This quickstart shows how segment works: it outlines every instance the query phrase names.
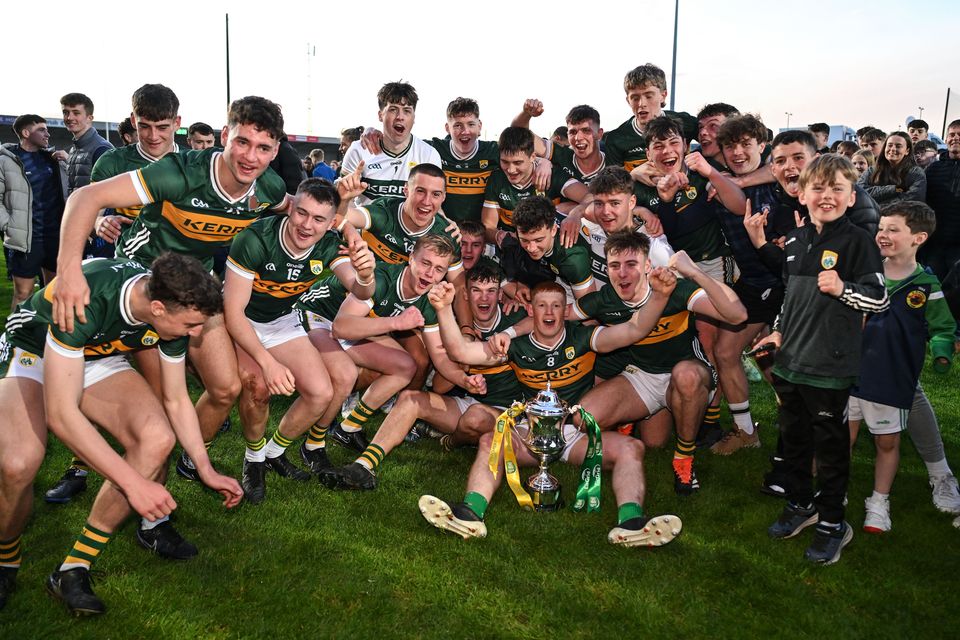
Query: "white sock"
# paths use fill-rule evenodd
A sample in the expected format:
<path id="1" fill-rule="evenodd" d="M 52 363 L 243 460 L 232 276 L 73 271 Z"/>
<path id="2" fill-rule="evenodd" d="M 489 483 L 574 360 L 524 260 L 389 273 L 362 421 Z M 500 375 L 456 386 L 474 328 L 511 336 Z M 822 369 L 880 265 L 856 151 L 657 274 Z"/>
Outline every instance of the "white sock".
<path id="1" fill-rule="evenodd" d="M 245 451 L 244 459 L 249 462 L 265 462 L 265 451 L 266 447 L 262 448 L 257 451 L 252 450 L 251 448 L 247 447 Z"/>
<path id="2" fill-rule="evenodd" d="M 748 435 L 754 434 L 754 425 L 751 414 L 749 400 L 741 403 L 728 403 L 729 410 L 732 415 L 736 427 Z"/>
<path id="3" fill-rule="evenodd" d="M 889 499 L 889 494 L 885 494 L 877 492 L 878 491 L 873 491 L 871 498 L 872 500 L 876 500 L 880 499 L 885 501 Z"/>
<path id="4" fill-rule="evenodd" d="M 277 443 L 275 439 L 271 437 L 263 451 L 263 453 L 266 458 L 275 458 L 285 453 L 286 448 Z"/>
<path id="5" fill-rule="evenodd" d="M 945 457 L 941 460 L 936 462 L 925 462 L 927 469 L 929 477 L 953 475 Z"/>
<path id="6" fill-rule="evenodd" d="M 143 530 L 151 530 L 157 526 L 169 520 L 169 516 L 163 516 L 157 520 L 151 521 L 146 518 L 141 518 L 141 524 L 140 528 Z"/>

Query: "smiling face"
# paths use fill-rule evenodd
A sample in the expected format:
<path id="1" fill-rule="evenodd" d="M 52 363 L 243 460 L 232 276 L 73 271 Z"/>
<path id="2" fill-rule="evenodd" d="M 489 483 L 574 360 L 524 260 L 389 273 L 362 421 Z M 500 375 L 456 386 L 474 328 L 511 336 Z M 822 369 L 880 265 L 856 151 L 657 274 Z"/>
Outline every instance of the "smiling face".
<path id="1" fill-rule="evenodd" d="M 500 153 L 500 167 L 512 185 L 519 187 L 524 187 L 528 184 L 532 178 L 535 167 L 533 154 L 527 154 L 521 151 L 514 153 Z"/>
<path id="2" fill-rule="evenodd" d="M 905 217 L 901 215 L 881 216 L 876 237 L 876 242 L 880 250 L 881 256 L 885 258 L 895 258 L 913 255 L 918 247 L 927 239 L 928 234 L 924 232 L 913 233 L 907 225 Z"/>
<path id="3" fill-rule="evenodd" d="M 824 224 L 840 218 L 850 206 L 854 204 L 855 198 L 854 185 L 846 178 L 842 172 L 837 171 L 833 179 L 829 181 L 812 177 L 799 194 L 799 202 L 807 207 L 811 219 L 818 229 Z"/>
<path id="4" fill-rule="evenodd" d="M 131 114 L 131 121 L 137 132 L 138 139 L 142 149 L 153 158 L 160 158 L 173 150 L 175 133 L 179 129 L 181 121 L 180 116 L 173 118 L 157 121 L 153 121 Z"/>
<path id="5" fill-rule="evenodd" d="M 544 226 L 537 229 L 521 232 L 518 228 L 517 232 L 518 240 L 521 246 L 534 261 L 539 260 L 552 250 L 554 245 L 554 240 L 559 226 L 555 224 L 549 227 Z"/>
<path id="6" fill-rule="evenodd" d="M 651 268 L 650 260 L 641 251 L 624 251 L 607 254 L 607 272 L 612 286 L 621 299 L 628 302 L 639 302 L 645 294 L 647 289 L 647 276 Z"/>
<path id="7" fill-rule="evenodd" d="M 781 144 L 774 148 L 771 155 L 771 171 L 782 188 L 792 197 L 798 197 L 800 192 L 799 177 L 803 169 L 816 155 L 807 146 L 800 142 L 795 142 L 788 144 Z"/>
<path id="8" fill-rule="evenodd" d="M 632 212 L 637 200 L 633 193 L 615 193 L 595 194 L 592 205 L 594 214 L 597 222 L 608 235 L 617 231 L 630 230 L 633 224 Z"/>
<path id="9" fill-rule="evenodd" d="M 952 159 L 960 159 L 960 126 L 953 126 L 948 129 L 945 141 L 948 149 L 949 157 Z"/>
<path id="10" fill-rule="evenodd" d="M 721 152 L 720 148 L 717 142 L 717 133 L 721 125 L 726 121 L 727 117 L 722 114 L 716 115 L 704 118 L 698 122 L 698 142 L 700 143 L 702 155 L 709 158 L 716 158 Z"/>
<path id="11" fill-rule="evenodd" d="M 462 233 L 460 244 L 461 252 L 461 259 L 463 264 L 464 272 L 474 267 L 484 252 L 485 246 L 485 238 L 481 235 L 479 236 L 466 233 Z"/>
<path id="12" fill-rule="evenodd" d="M 453 255 L 441 256 L 432 248 L 426 247 L 410 255 L 407 283 L 415 295 L 422 295 L 445 277 Z"/>
<path id="13" fill-rule="evenodd" d="M 647 154 L 648 159 L 659 169 L 665 174 L 677 173 L 682 170 L 682 162 L 686 149 L 685 143 L 681 137 L 674 132 L 666 140 L 655 139 L 648 145 Z"/>
<path id="14" fill-rule="evenodd" d="M 862 176 L 869 166 L 867 160 L 863 156 L 859 154 L 855 154 L 851 159 L 854 166 L 858 173 Z"/>
<path id="15" fill-rule="evenodd" d="M 283 239 L 286 246 L 298 255 L 307 251 L 316 244 L 329 228 L 336 211 L 332 203 L 320 203 L 309 194 L 301 192 L 297 194 L 283 230 Z"/>
<path id="16" fill-rule="evenodd" d="M 196 309 L 168 306 L 157 300 L 150 300 L 150 317 L 148 323 L 156 332 L 159 337 L 164 340 L 173 340 L 186 336 L 195 336 L 199 335 L 207 318 L 203 313 Z"/>
<path id="17" fill-rule="evenodd" d="M 467 285 L 468 300 L 474 320 L 484 326 L 491 321 L 496 314 L 500 287 L 499 282 L 494 281 L 486 282 L 471 280 Z"/>
<path id="18" fill-rule="evenodd" d="M 445 130 L 451 137 L 454 149 L 459 156 L 466 156 L 473 152 L 482 129 L 482 122 L 476 114 L 465 114 L 451 117 L 449 117 L 445 125 Z"/>
<path id="19" fill-rule="evenodd" d="M 535 338 L 540 342 L 546 344 L 552 344 L 564 329 L 564 317 L 566 306 L 566 296 L 562 293 L 551 291 L 540 291 L 532 299 L 532 310 L 534 325 L 533 330 Z"/>
<path id="20" fill-rule="evenodd" d="M 440 209 L 445 198 L 445 178 L 431 176 L 421 172 L 411 177 L 404 189 L 406 199 L 402 211 L 402 219 L 412 230 L 417 231 L 427 228 L 433 224 L 435 216 Z"/>
<path id="21" fill-rule="evenodd" d="M 35 123 L 26 127 L 20 132 L 21 138 L 21 146 L 30 147 L 26 150 L 45 149 L 49 144 L 50 134 L 46 123 Z"/>
<path id="22" fill-rule="evenodd" d="M 653 119 L 661 115 L 662 107 L 666 99 L 667 91 L 649 83 L 645 83 L 639 87 L 634 87 L 627 90 L 626 99 L 635 117 L 636 122 L 641 130 Z"/>
<path id="23" fill-rule="evenodd" d="M 722 151 L 725 162 L 732 172 L 737 175 L 744 175 L 757 169 L 760 165 L 762 152 L 765 147 L 765 143 L 760 143 L 753 137 L 744 135 L 740 140 L 723 145 Z"/>
<path id="24" fill-rule="evenodd" d="M 279 141 L 266 131 L 261 130 L 251 124 L 239 124 L 232 128 L 224 127 L 221 133 L 221 139 L 224 149 L 222 158 L 231 178 L 239 185 L 250 185 L 266 170 L 272 160 L 276 157 L 279 147 Z M 221 183 L 225 176 L 221 175 Z"/>
<path id="25" fill-rule="evenodd" d="M 588 158 L 599 151 L 599 143 L 603 135 L 603 131 L 598 124 L 589 119 L 578 123 L 567 123 L 568 133 L 568 142 L 575 156 L 579 159 L 583 160 Z"/>
<path id="26" fill-rule="evenodd" d="M 884 146 L 884 156 L 892 166 L 898 165 L 910 152 L 910 143 L 907 137 L 895 134 L 891 134 L 887 139 Z"/>
<path id="27" fill-rule="evenodd" d="M 387 103 L 378 113 L 379 120 L 383 125 L 383 137 L 392 148 L 403 148 L 409 143 L 415 119 L 415 108 L 404 101 L 398 103 Z"/>
<path id="28" fill-rule="evenodd" d="M 87 113 L 83 104 L 77 105 L 66 105 L 62 107 L 62 114 L 65 127 L 75 138 L 79 137 L 85 133 L 92 125 L 93 121 L 93 115 Z"/>

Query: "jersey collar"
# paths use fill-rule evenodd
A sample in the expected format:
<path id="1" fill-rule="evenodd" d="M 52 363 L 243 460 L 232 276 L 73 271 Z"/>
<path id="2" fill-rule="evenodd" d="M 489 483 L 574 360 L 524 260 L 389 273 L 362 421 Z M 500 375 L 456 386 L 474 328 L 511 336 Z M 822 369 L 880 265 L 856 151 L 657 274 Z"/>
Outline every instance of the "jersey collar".
<path id="1" fill-rule="evenodd" d="M 414 136 L 410 135 L 410 140 L 407 146 L 401 151 L 395 154 L 389 151 L 381 144 L 381 150 L 383 154 L 389 157 L 394 158 L 398 158 L 402 157 L 407 154 L 412 147 L 414 142 Z"/>
<path id="2" fill-rule="evenodd" d="M 528 335 L 531 343 L 538 348 L 545 351 L 550 351 L 560 346 L 566 340 L 566 329 L 565 325 L 556 343 L 552 345 L 544 345 L 537 341 L 533 332 Z"/>
<path id="3" fill-rule="evenodd" d="M 433 222 L 422 230 L 416 231 L 411 230 L 405 225 L 403 217 L 403 208 L 407 200 L 403 199 L 399 201 L 399 205 L 397 209 L 397 216 L 399 224 L 404 233 L 412 237 L 419 237 L 428 233 L 433 228 Z M 436 220 L 436 214 L 434 214 L 434 223 Z"/>
<path id="4" fill-rule="evenodd" d="M 460 156 L 456 151 L 451 137 L 449 144 L 450 151 L 453 158 L 463 161 L 472 159 L 477 153 L 479 149 L 479 138 L 475 140 L 475 144 L 473 149 L 468 155 L 464 156 Z"/>
<path id="5" fill-rule="evenodd" d="M 284 231 L 289 221 L 284 215 L 278 228 L 278 241 L 285 254 L 292 259 L 297 260 L 303 260 L 312 252 L 315 245 L 309 248 L 301 254 L 299 255 L 294 254 L 287 246 L 284 240 Z"/>
<path id="6" fill-rule="evenodd" d="M 478 324 L 476 320 L 473 321 L 473 327 L 482 333 L 484 333 L 491 331 L 501 322 L 502 316 L 502 312 L 501 308 L 498 303 L 496 306 L 496 313 L 489 327 L 483 327 Z"/>
<path id="7" fill-rule="evenodd" d="M 580 166 L 576 155 L 573 156 L 573 163 L 575 168 L 580 172 L 583 179 L 588 180 L 596 176 L 602 169 L 606 167 L 605 160 L 605 154 L 602 150 L 600 153 L 601 157 L 601 163 L 595 171 L 589 174 L 583 171 Z"/>
<path id="8" fill-rule="evenodd" d="M 422 296 L 418 295 L 415 295 L 411 298 L 405 298 L 403 294 L 402 289 L 401 283 L 405 274 L 409 271 L 409 266 L 405 266 L 403 270 L 398 278 L 397 278 L 395 287 L 398 298 L 401 302 L 408 303 L 412 303 L 418 300 Z"/>
<path id="9" fill-rule="evenodd" d="M 247 191 L 235 199 L 230 197 L 223 188 L 219 181 L 216 170 L 218 159 L 222 156 L 222 152 L 218 151 L 211 155 L 210 168 L 210 180 L 216 194 L 220 198 L 225 202 L 229 204 L 235 204 L 250 197 L 254 193 L 256 186 L 256 180 L 253 181 Z"/>
<path id="10" fill-rule="evenodd" d="M 161 157 L 154 157 L 147 153 L 143 148 L 139 142 L 136 145 L 136 149 L 139 155 L 146 160 L 151 163 L 155 162 L 161 159 Z M 169 153 L 179 153 L 180 149 L 178 145 L 175 142 L 172 149 Z"/>
<path id="11" fill-rule="evenodd" d="M 122 318 L 125 323 L 131 326 L 138 326 L 147 324 L 136 319 L 133 314 L 130 302 L 131 295 L 134 287 L 142 278 L 147 277 L 148 274 L 144 273 L 132 277 L 124 282 L 122 286 L 119 304 L 119 310 Z"/>

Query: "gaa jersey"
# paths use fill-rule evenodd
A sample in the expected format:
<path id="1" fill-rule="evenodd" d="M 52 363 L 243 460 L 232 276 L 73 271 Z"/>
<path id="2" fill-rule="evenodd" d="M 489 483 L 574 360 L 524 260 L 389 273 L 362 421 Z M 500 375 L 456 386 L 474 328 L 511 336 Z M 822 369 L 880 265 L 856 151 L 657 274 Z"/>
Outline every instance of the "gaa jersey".
<path id="1" fill-rule="evenodd" d="M 135 319 L 130 306 L 130 291 L 140 279 L 149 275 L 149 270 L 136 262 L 122 259 L 90 259 L 81 266 L 90 291 L 90 302 L 85 307 L 86 323 L 75 322 L 73 332 L 62 332 L 53 320 L 52 300 L 56 279 L 22 303 L 8 318 L 6 328 L 6 342 L 41 358 L 46 346 L 67 357 L 91 360 L 128 353 L 157 346 L 163 359 L 175 362 L 185 359 L 189 338 L 185 336 L 171 341 L 161 339 L 152 327 Z"/>
<path id="2" fill-rule="evenodd" d="M 404 198 L 403 188 L 408 181 L 410 170 L 420 164 L 426 163 L 441 167 L 441 159 L 434 147 L 412 135 L 406 150 L 395 155 L 382 148 L 380 153 L 374 154 L 363 149 L 360 141 L 353 142 L 345 153 L 341 166 L 341 175 L 348 175 L 356 169 L 360 162 L 364 161 L 364 168 L 362 172 L 363 181 L 368 184 L 367 189 L 355 199 L 355 205 L 360 206 L 365 205 L 380 197 Z"/>
<path id="3" fill-rule="evenodd" d="M 637 204 L 646 208 L 658 215 L 670 245 L 677 251 L 685 250 L 696 263 L 732 254 L 725 240 L 718 213 L 719 201 L 713 202 L 707 200 L 707 188 L 709 181 L 696 172 L 691 172 L 687 175 L 689 182 L 688 186 L 677 190 L 673 203 L 662 203 L 656 188 L 635 182 L 635 192 L 637 196 Z"/>
<path id="4" fill-rule="evenodd" d="M 485 377 L 487 393 L 482 395 L 476 394 L 467 394 L 483 404 L 506 407 L 523 398 L 524 392 L 510 363 L 508 362 L 489 366 L 469 366 L 468 375 L 481 374 Z M 527 317 L 526 312 L 522 309 L 509 314 L 503 314 L 502 309 L 497 304 L 497 312 L 490 329 L 482 329 L 474 319 L 473 326 L 479 332 L 481 340 L 486 340 L 495 334 L 506 330 Z"/>
<path id="5" fill-rule="evenodd" d="M 160 159 L 149 155 L 142 148 L 138 142 L 137 144 L 111 149 L 104 153 L 97 161 L 92 170 L 91 177 L 91 183 L 102 181 L 127 172 L 147 167 Z M 130 207 L 113 209 L 115 213 L 132 220 L 139 216 L 142 205 Z M 123 241 L 124 234 L 128 231 L 128 226 L 123 226 L 118 243 Z M 180 148 L 174 143 L 171 153 L 180 153 Z"/>
<path id="6" fill-rule="evenodd" d="M 580 167 L 576 156 L 571 148 L 555 144 L 552 147 L 552 152 L 551 161 L 555 164 L 566 170 L 569 174 L 583 184 L 588 186 L 592 179 L 596 177 L 599 172 L 607 166 L 607 157 L 604 152 L 600 152 L 601 158 L 601 162 L 598 168 L 588 174 L 583 172 Z"/>
<path id="7" fill-rule="evenodd" d="M 424 319 L 423 332 L 439 331 L 436 313 L 425 294 L 406 299 L 401 292 L 401 281 L 403 273 L 407 268 L 406 264 L 390 264 L 378 263 L 375 269 L 375 290 L 372 298 L 363 301 L 370 307 L 369 316 L 382 318 L 400 315 L 407 308 L 413 306 L 420 310 Z M 332 321 L 336 316 L 341 305 L 347 296 L 347 290 L 336 277 L 328 277 L 319 281 L 301 297 L 296 306 L 299 309 L 315 313 L 322 317 Z"/>
<path id="8" fill-rule="evenodd" d="M 505 173 L 498 169 L 491 174 L 485 191 L 483 207 L 497 212 L 499 217 L 498 228 L 510 232 L 515 232 L 515 227 L 513 223 L 513 213 L 518 203 L 525 198 L 537 195 L 545 196 L 555 204 L 559 204 L 563 196 L 563 189 L 575 180 L 566 170 L 554 164 L 552 171 L 550 184 L 546 192 L 538 190 L 533 183 L 533 176 L 529 183 L 523 187 L 517 187 L 510 183 Z"/>
<path id="9" fill-rule="evenodd" d="M 380 198 L 358 209 L 366 218 L 360 235 L 367 242 L 377 261 L 392 264 L 406 264 L 418 239 L 428 234 L 435 234 L 448 238 L 454 248 L 454 256 L 447 272 L 455 272 L 463 268 L 460 256 L 460 244 L 451 233 L 444 230 L 451 222 L 440 215 L 435 215 L 431 226 L 419 231 L 411 231 L 404 222 L 402 215 L 405 200 L 396 198 Z"/>
<path id="10" fill-rule="evenodd" d="M 271 322 L 292 311 L 299 297 L 315 283 L 325 269 L 332 269 L 350 258 L 339 254 L 341 239 L 335 232 L 329 231 L 309 250 L 298 256 L 291 254 L 283 240 L 284 231 L 289 222 L 288 216 L 272 216 L 255 222 L 235 237 L 225 267 L 239 276 L 252 281 L 252 293 L 245 310 L 246 317 L 253 321 L 261 323 Z"/>
<path id="11" fill-rule="evenodd" d="M 583 234 L 587 237 L 590 247 L 591 270 L 599 287 L 609 284 L 609 277 L 607 271 L 607 260 L 604 247 L 607 239 L 607 234 L 599 224 L 583 220 Z M 664 234 L 654 237 L 647 236 L 650 242 L 650 248 L 648 257 L 654 267 L 668 267 L 670 257 L 675 253 Z M 634 233 L 647 235 L 642 224 L 635 228 Z"/>
<path id="12" fill-rule="evenodd" d="M 486 186 L 493 171 L 499 167 L 499 148 L 497 142 L 477 140 L 477 147 L 468 157 L 462 158 L 456 154 L 450 136 L 443 138 L 433 138 L 428 142 L 439 154 L 446 179 L 446 197 L 443 204 L 443 211 L 448 218 L 458 223 L 468 220 L 480 222 Z"/>
<path id="13" fill-rule="evenodd" d="M 613 131 L 608 132 L 604 139 L 604 144 L 608 166 L 622 165 L 627 171 L 631 171 L 647 161 L 645 134 L 638 128 L 635 117 L 631 117 Z M 698 120 L 688 113 L 663 110 L 661 115 L 667 115 L 680 123 L 684 138 L 687 143 L 697 138 L 698 132 Z"/>
<path id="14" fill-rule="evenodd" d="M 223 152 L 212 147 L 202 151 L 168 155 L 149 166 L 128 173 L 143 205 L 140 215 L 131 224 L 123 242 L 117 244 L 117 256 L 135 259 L 148 265 L 165 250 L 196 257 L 207 267 L 212 267 L 213 257 L 217 250 L 228 245 L 233 238 L 267 210 L 282 205 L 287 196 L 283 180 L 270 169 L 254 181 L 246 192 L 237 198 L 231 198 L 220 185 L 216 170 L 217 161 Z"/>
<path id="15" fill-rule="evenodd" d="M 512 340 L 508 352 L 509 361 L 521 385 L 530 398 L 546 387 L 548 382 L 561 399 L 571 405 L 578 403 L 583 395 L 594 386 L 595 342 L 596 336 L 603 330 L 602 326 L 587 327 L 573 321 L 566 321 L 557 346 L 551 347 L 539 343 L 533 333 Z"/>
<path id="16" fill-rule="evenodd" d="M 649 373 L 669 373 L 679 361 L 695 358 L 707 362 L 697 336 L 692 309 L 696 301 L 707 294 L 693 281 L 680 277 L 656 325 L 649 335 L 632 345 L 601 355 L 597 368 L 597 375 L 603 378 L 609 378 L 621 372 L 629 365 L 633 365 Z M 592 292 L 574 302 L 573 315 L 581 320 L 594 319 L 606 325 L 614 325 L 626 322 L 645 302 L 630 304 L 621 299 L 612 287 L 605 287 L 597 292 Z"/>

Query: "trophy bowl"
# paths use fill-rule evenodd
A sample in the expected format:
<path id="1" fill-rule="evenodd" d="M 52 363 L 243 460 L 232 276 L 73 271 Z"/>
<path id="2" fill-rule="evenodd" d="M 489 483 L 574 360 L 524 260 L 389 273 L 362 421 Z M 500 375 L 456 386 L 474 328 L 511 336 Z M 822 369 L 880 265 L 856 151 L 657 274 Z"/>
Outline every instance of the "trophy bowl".
<path id="1" fill-rule="evenodd" d="M 534 399 L 527 403 L 525 408 L 526 422 L 517 423 L 514 427 L 514 431 L 519 439 L 539 464 L 539 471 L 526 480 L 526 487 L 530 492 L 534 506 L 537 511 L 555 511 L 562 508 L 561 486 L 557 478 L 548 472 L 548 465 L 560 458 L 567 443 L 564 431 L 565 421 L 569 413 L 568 407 L 551 388 L 548 381 L 546 389 L 540 391 Z"/>

